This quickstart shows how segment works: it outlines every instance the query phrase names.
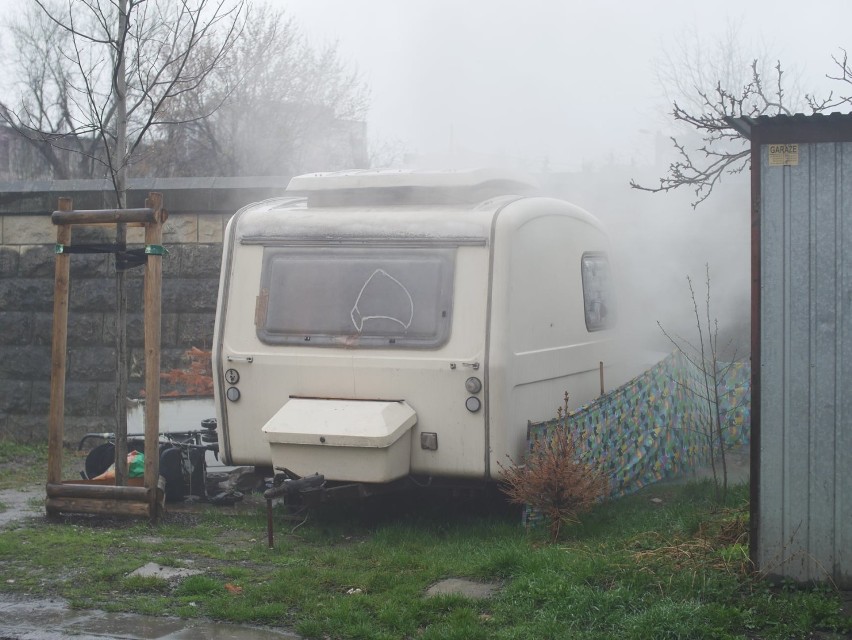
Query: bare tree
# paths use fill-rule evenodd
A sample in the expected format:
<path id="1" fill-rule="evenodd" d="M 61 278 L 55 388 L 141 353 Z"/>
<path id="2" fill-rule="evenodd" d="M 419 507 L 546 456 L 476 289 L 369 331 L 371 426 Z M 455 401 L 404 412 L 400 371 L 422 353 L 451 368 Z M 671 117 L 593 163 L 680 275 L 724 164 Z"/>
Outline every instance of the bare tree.
<path id="1" fill-rule="evenodd" d="M 263 4 L 243 6 L 241 0 L 192 0 L 195 26 L 182 19 L 187 4 L 157 0 L 163 5 L 155 11 L 155 0 L 133 0 L 128 6 L 128 69 L 128 154 L 126 167 L 133 176 L 248 175 L 284 175 L 321 169 L 368 166 L 365 116 L 369 92 L 357 71 L 341 60 L 336 43 L 313 47 L 286 13 Z M 95 63 L 80 65 L 73 57 L 75 32 L 100 33 L 110 21 L 94 19 L 95 12 L 81 10 L 94 2 L 83 3 L 73 31 L 59 25 L 70 9 L 51 0 L 46 12 L 36 4 L 10 27 L 18 58 L 17 101 L 0 105 L 0 117 L 16 129 L 41 156 L 55 178 L 108 176 L 111 150 L 96 133 L 102 129 L 109 130 L 114 114 L 108 111 L 83 119 L 79 109 L 90 105 L 80 98 L 88 92 L 119 95 L 108 81 L 84 83 Z M 166 65 L 167 60 L 177 61 L 178 55 L 162 56 L 164 70 L 142 71 L 138 61 L 146 57 L 144 44 L 153 40 L 167 42 L 160 29 L 138 27 L 141 17 L 160 26 L 170 20 L 177 30 L 197 32 L 191 52 L 180 59 L 180 80 L 167 95 L 137 90 L 149 78 L 155 78 L 157 90 L 176 65 Z M 134 108 L 139 95 L 151 96 L 148 102 Z M 101 65 L 105 76 L 110 75 L 108 65 Z"/>
<path id="2" fill-rule="evenodd" d="M 71 33 L 58 24 L 36 5 L 29 5 L 23 16 L 8 26 L 17 58 L 15 68 L 19 75 L 15 88 L 18 98 L 17 104 L 0 103 L 0 117 L 26 139 L 50 168 L 54 176 L 59 179 L 89 175 L 92 171 L 89 160 L 94 156 L 99 142 L 91 133 L 74 135 L 78 127 L 70 89 L 73 67 L 71 58 L 66 55 L 70 45 Z M 74 162 L 70 160 L 68 151 L 78 154 Z"/>
<path id="3" fill-rule="evenodd" d="M 204 90 L 205 82 L 233 48 L 243 28 L 247 8 L 244 0 L 34 0 L 12 31 L 22 71 L 18 104 L 0 104 L 0 117 L 35 145 L 60 177 L 65 177 L 60 160 L 60 152 L 75 152 L 93 166 L 99 166 L 111 182 L 117 208 L 126 208 L 128 169 L 144 140 L 163 124 L 170 103 L 184 95 Z M 124 271 L 116 271 L 116 477 L 119 484 L 125 481 L 126 403 L 128 380 L 126 329 L 127 300 Z M 122 248 L 126 243 L 126 229 L 119 223 L 115 243 Z"/>
<path id="4" fill-rule="evenodd" d="M 738 174 L 748 168 L 750 159 L 748 142 L 728 124 L 727 117 L 789 115 L 807 109 L 813 112 L 825 111 L 850 102 L 849 96 L 830 95 L 822 100 L 799 90 L 796 74 L 790 76 L 778 60 L 771 66 L 765 63 L 771 56 L 748 57 L 741 47 L 738 29 L 731 27 L 723 37 L 708 47 L 696 32 L 683 41 L 674 54 L 667 55 L 660 65 L 658 75 L 672 106 L 671 117 L 682 126 L 683 132 L 671 137 L 676 156 L 657 186 L 645 185 L 631 179 L 631 188 L 657 193 L 687 187 L 694 193 L 693 208 L 705 201 L 725 175 Z M 839 72 L 837 76 L 827 75 L 830 79 L 852 84 L 852 71 L 844 50 L 843 55 L 833 57 Z"/>
<path id="5" fill-rule="evenodd" d="M 728 363 L 722 361 L 722 352 L 718 340 L 718 319 L 711 319 L 711 285 L 709 264 L 705 264 L 706 297 L 704 301 L 703 318 L 691 277 L 686 276 L 696 325 L 697 343 L 671 333 L 658 321 L 658 326 L 680 355 L 693 367 L 697 374 L 697 379 L 680 382 L 686 391 L 707 407 L 706 416 L 693 427 L 696 434 L 706 444 L 712 471 L 717 502 L 724 502 L 727 496 L 728 484 L 727 455 L 728 412 L 739 407 L 725 408 L 722 396 L 730 392 L 720 391 L 736 365 L 736 351 L 731 349 L 731 345 L 726 345 L 729 351 Z"/>
<path id="6" fill-rule="evenodd" d="M 127 171 L 146 139 L 154 135 L 159 127 L 177 122 L 172 118 L 164 119 L 170 104 L 187 94 L 204 91 L 209 77 L 223 62 L 240 37 L 248 9 L 245 0 L 35 0 L 11 28 L 20 76 L 17 101 L 0 105 L 0 117 L 39 148 L 58 177 L 68 177 L 72 173 L 62 167 L 62 151 L 80 154 L 90 166 L 112 181 L 118 207 L 125 207 Z M 209 116 L 218 105 L 208 103 L 209 112 L 192 114 L 192 118 Z"/>
<path id="7" fill-rule="evenodd" d="M 399 167 L 404 165 L 409 150 L 406 144 L 402 141 L 398 139 L 377 138 L 372 140 L 369 150 L 369 161 L 371 167 L 382 168 L 386 168 Z"/>
<path id="8" fill-rule="evenodd" d="M 245 25 L 244 36 L 229 51 L 210 78 L 209 91 L 202 93 L 187 93 L 170 105 L 169 115 L 185 125 L 165 128 L 155 146 L 157 156 L 168 158 L 170 175 L 197 175 L 199 170 L 209 175 L 290 175 L 300 172 L 367 164 L 367 158 L 353 158 L 353 149 L 366 148 L 366 141 L 351 137 L 365 135 L 363 119 L 366 112 L 368 92 L 359 74 L 340 60 L 336 43 L 317 49 L 309 44 L 296 25 L 283 11 L 260 5 L 252 11 Z M 211 117 L 199 118 L 193 115 L 213 111 Z"/>

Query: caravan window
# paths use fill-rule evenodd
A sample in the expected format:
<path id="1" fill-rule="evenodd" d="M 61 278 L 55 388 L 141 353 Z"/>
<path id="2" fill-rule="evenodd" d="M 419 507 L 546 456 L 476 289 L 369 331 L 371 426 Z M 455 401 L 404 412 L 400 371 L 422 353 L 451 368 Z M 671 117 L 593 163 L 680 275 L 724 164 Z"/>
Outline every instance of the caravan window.
<path id="1" fill-rule="evenodd" d="M 437 348 L 448 340 L 451 326 L 454 250 L 426 248 L 349 247 L 341 248 L 266 247 L 264 251 L 263 268 L 257 318 L 257 335 L 266 344 L 357 347 L 376 347 Z"/>
<path id="2" fill-rule="evenodd" d="M 591 332 L 612 328 L 615 323 L 615 313 L 614 294 L 609 264 L 606 254 L 600 253 L 587 253 L 582 256 L 581 265 L 585 319 L 587 330 Z"/>

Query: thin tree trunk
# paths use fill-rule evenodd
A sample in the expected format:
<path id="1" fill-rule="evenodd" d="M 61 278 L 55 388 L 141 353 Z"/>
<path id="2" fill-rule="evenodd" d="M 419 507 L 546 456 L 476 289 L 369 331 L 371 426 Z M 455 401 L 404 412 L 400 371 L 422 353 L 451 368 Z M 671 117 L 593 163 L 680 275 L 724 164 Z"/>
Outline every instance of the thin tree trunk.
<path id="1" fill-rule="evenodd" d="M 722 471 L 722 490 L 721 501 L 725 503 L 727 496 L 728 479 L 724 438 L 719 397 L 718 337 L 718 321 L 715 325 L 715 329 L 711 329 L 710 310 L 710 279 L 709 264 L 706 264 L 706 306 L 708 338 L 712 359 L 713 405 L 715 409 L 715 433 L 714 437 L 718 442 Z M 714 417 L 711 412 L 711 418 Z"/>
<path id="2" fill-rule="evenodd" d="M 115 316 L 116 354 L 116 384 L 115 407 L 116 435 L 116 484 L 123 485 L 127 483 L 127 406 L 126 402 L 128 385 L 127 322 L 127 297 L 125 272 L 118 270 L 116 274 L 116 312 Z M 118 0 L 119 28 L 116 41 L 116 64 L 114 78 L 114 86 L 116 106 L 116 146 L 113 161 L 118 163 L 113 174 L 118 208 L 123 209 L 127 207 L 126 196 L 126 149 L 127 120 L 125 58 L 125 40 L 127 28 L 127 0 Z M 127 235 L 125 224 L 119 222 L 116 226 L 116 245 L 125 246 Z"/>

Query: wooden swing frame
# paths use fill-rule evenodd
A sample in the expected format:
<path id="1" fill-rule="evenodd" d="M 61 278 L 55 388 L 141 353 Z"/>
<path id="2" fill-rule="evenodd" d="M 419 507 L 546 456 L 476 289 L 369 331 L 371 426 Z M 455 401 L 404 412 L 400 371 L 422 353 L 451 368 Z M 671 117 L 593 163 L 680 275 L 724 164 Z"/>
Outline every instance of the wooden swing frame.
<path id="1" fill-rule="evenodd" d="M 151 192 L 145 202 L 146 208 L 74 211 L 71 198 L 59 198 L 59 210 L 52 213 L 51 220 L 57 229 L 52 347 L 52 363 L 50 399 L 46 512 L 50 518 L 63 513 L 80 513 L 108 515 L 147 516 L 154 524 L 161 519 L 164 509 L 165 481 L 159 474 L 159 426 L 162 271 L 162 253 L 149 248 L 160 249 L 167 213 L 162 206 L 162 194 Z M 145 451 L 153 454 L 144 456 L 144 475 L 140 486 L 138 479 L 128 479 L 126 485 L 110 484 L 94 480 L 62 480 L 62 460 L 64 425 L 70 271 L 70 253 L 62 250 L 71 246 L 72 226 L 112 226 L 125 223 L 128 227 L 145 227 L 144 314 L 145 406 L 144 435 Z M 126 450 L 126 433 L 115 436 L 124 438 L 124 447 L 116 446 L 116 451 Z"/>

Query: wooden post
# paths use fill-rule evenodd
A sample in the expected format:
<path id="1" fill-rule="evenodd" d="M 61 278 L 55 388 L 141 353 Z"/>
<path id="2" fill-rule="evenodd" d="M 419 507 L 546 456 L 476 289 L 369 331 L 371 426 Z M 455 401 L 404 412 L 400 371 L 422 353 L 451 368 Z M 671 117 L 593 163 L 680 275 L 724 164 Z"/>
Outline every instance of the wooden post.
<path id="1" fill-rule="evenodd" d="M 165 483 L 159 474 L 159 421 L 162 258 L 162 226 L 168 216 L 162 206 L 162 194 L 150 193 L 147 202 L 149 209 L 74 212 L 70 198 L 59 198 L 59 211 L 53 213 L 52 221 L 58 227 L 54 310 L 51 394 L 46 512 L 50 517 L 62 512 L 134 515 L 147 515 L 151 521 L 157 522 L 163 513 Z M 127 486 L 117 465 L 116 480 L 118 485 L 102 485 L 92 480 L 62 482 L 62 456 L 67 348 L 67 329 L 70 275 L 70 254 L 62 249 L 70 246 L 72 226 L 78 224 L 115 224 L 119 226 L 126 223 L 145 226 L 145 237 L 147 253 L 144 286 L 146 388 L 145 435 L 146 459 L 143 486 Z M 122 439 L 121 434 L 116 433 L 117 445 Z M 126 457 L 122 456 L 121 461 L 126 463 Z M 129 484 L 139 484 L 138 479 Z"/>
<path id="2" fill-rule="evenodd" d="M 55 279 L 52 339 L 52 359 L 48 446 L 48 469 L 47 480 L 48 484 L 61 482 L 62 473 L 62 455 L 64 428 L 65 391 L 68 307 L 69 301 L 70 255 L 66 253 L 57 253 L 55 265 Z M 71 226 L 64 224 L 57 227 L 57 244 L 64 246 L 70 245 L 71 237 Z M 59 211 L 71 211 L 73 207 L 71 198 L 59 198 Z M 49 509 L 48 515 L 53 515 Z"/>
<path id="3" fill-rule="evenodd" d="M 162 256 L 155 253 L 148 253 L 146 262 L 144 281 L 144 325 L 145 381 L 146 394 L 145 407 L 145 459 L 144 484 L 148 492 L 149 517 L 154 523 L 160 518 L 159 487 L 159 425 L 161 314 Z M 165 213 L 162 208 L 162 194 L 151 192 L 145 205 L 155 211 L 155 222 L 146 225 L 145 238 L 146 247 L 160 247 L 162 243 L 162 226 L 165 219 Z"/>

